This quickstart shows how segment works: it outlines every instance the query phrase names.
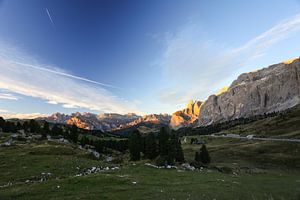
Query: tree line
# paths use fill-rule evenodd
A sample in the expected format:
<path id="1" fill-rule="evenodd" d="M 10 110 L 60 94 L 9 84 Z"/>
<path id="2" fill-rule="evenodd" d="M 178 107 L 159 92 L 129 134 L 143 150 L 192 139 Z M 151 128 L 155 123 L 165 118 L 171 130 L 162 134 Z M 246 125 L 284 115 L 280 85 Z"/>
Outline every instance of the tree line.
<path id="1" fill-rule="evenodd" d="M 88 138 L 86 130 L 80 129 L 76 126 L 63 125 L 57 124 L 51 125 L 46 121 L 37 121 L 33 119 L 22 123 L 19 121 L 16 122 L 5 120 L 0 116 L 0 129 L 4 132 L 13 133 L 22 130 L 26 133 L 38 134 L 42 135 L 42 139 L 46 139 L 48 134 L 53 137 L 60 136 L 76 144 L 79 142 L 82 146 L 89 145 L 94 146 L 95 150 L 100 153 L 105 153 L 109 148 L 124 153 L 129 149 L 130 157 L 131 161 L 137 161 L 143 159 L 147 159 L 154 160 L 157 165 L 173 165 L 176 163 L 183 163 L 185 160 L 179 136 L 176 132 L 173 132 L 166 127 L 161 128 L 158 134 L 150 133 L 143 137 L 137 129 L 133 130 L 127 139 L 98 139 L 94 140 Z M 200 150 L 201 151 L 195 153 L 195 162 L 208 163 L 210 162 L 210 157 L 204 144 Z M 83 136 L 79 139 L 80 134 Z"/>
<path id="2" fill-rule="evenodd" d="M 168 133 L 167 127 L 162 127 L 158 134 L 150 133 L 145 136 L 141 136 L 140 132 L 137 129 L 132 132 L 129 137 L 129 147 L 130 157 L 132 161 L 137 161 L 142 159 L 146 159 L 155 160 L 157 165 L 172 165 L 176 162 L 181 163 L 185 161 L 184 156 L 179 137 L 174 133 Z"/>
<path id="3" fill-rule="evenodd" d="M 82 130 L 78 129 L 78 127 L 74 125 L 70 126 L 63 126 L 56 124 L 54 124 L 51 128 L 48 122 L 46 121 L 39 122 L 33 119 L 32 119 L 28 121 L 24 121 L 22 124 L 20 121 L 16 122 L 5 120 L 1 117 L 0 118 L 0 127 L 3 132 L 14 133 L 23 129 L 25 133 L 40 134 L 44 139 L 47 138 L 47 135 L 54 136 L 63 136 L 64 138 L 69 140 L 75 143 L 77 143 L 79 134 Z"/>
<path id="4" fill-rule="evenodd" d="M 245 118 L 243 117 L 223 122 L 220 122 L 201 127 L 195 128 L 183 128 L 178 130 L 177 133 L 181 135 L 206 135 L 219 132 L 223 130 L 225 130 L 229 129 L 238 125 L 242 125 L 257 121 L 263 119 L 271 117 L 279 117 L 283 119 L 285 118 L 286 114 L 290 113 L 292 109 L 287 109 L 289 110 L 278 112 L 266 113 L 261 115 L 257 115 Z"/>
<path id="5" fill-rule="evenodd" d="M 90 139 L 85 135 L 81 137 L 81 138 L 79 141 L 82 146 L 90 145 L 95 147 L 95 150 L 99 153 L 103 153 L 107 152 L 108 149 L 111 149 L 124 153 L 128 150 L 128 139 L 98 139 L 96 140 Z"/>

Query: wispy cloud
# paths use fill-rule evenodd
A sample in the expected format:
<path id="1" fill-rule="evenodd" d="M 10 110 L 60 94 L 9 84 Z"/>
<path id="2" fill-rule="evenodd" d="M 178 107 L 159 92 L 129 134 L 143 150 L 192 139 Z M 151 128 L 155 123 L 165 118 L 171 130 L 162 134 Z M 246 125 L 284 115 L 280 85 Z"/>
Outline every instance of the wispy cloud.
<path id="1" fill-rule="evenodd" d="M 36 113 L 15 113 L 5 109 L 0 109 L 0 117 L 2 117 L 6 119 L 18 118 L 19 119 L 34 119 L 40 117 L 44 117 L 48 116 L 46 114 Z"/>
<path id="2" fill-rule="evenodd" d="M 227 77 L 233 76 L 235 72 L 239 70 L 246 62 L 251 61 L 263 55 L 275 44 L 287 38 L 293 33 L 300 30 L 300 15 L 296 15 L 282 21 L 261 34 L 238 47 L 229 48 L 212 40 L 203 40 L 201 36 L 201 30 L 195 24 L 191 23 L 184 27 L 179 32 L 172 34 L 168 33 L 167 44 L 161 64 L 166 74 L 169 81 L 173 86 L 166 88 L 158 94 L 161 102 L 166 102 L 174 104 L 184 103 L 191 99 L 200 99 L 204 100 L 208 95 L 212 94 L 212 89 L 216 89 L 216 87 L 220 87 L 219 83 Z"/>
<path id="3" fill-rule="evenodd" d="M 5 47 L 1 44 L 0 55 L 0 88 L 15 93 L 38 98 L 43 99 L 50 104 L 60 104 L 66 108 L 82 108 L 99 111 L 100 112 L 116 112 L 120 113 L 135 112 L 139 113 L 134 103 L 125 101 L 117 97 L 107 88 L 114 87 L 110 85 L 101 83 L 67 73 L 56 67 L 41 65 L 34 59 L 29 56 L 22 54 L 13 47 Z"/>
<path id="4" fill-rule="evenodd" d="M 55 101 L 50 100 L 50 101 L 45 102 L 49 104 L 57 105 L 58 103 Z"/>
<path id="5" fill-rule="evenodd" d="M 0 99 L 11 100 L 18 100 L 18 97 L 15 96 L 9 93 L 0 93 Z"/>
<path id="6" fill-rule="evenodd" d="M 0 116 L 6 119 L 11 119 L 15 118 L 22 119 L 34 119 L 40 117 L 46 117 L 47 115 L 39 113 L 1 113 L 1 110 L 0 112 Z"/>
<path id="7" fill-rule="evenodd" d="M 9 111 L 4 109 L 0 109 L 0 114 L 3 113 L 8 113 Z"/>
<path id="8" fill-rule="evenodd" d="M 50 13 L 48 9 L 49 8 L 46 8 L 46 12 L 51 23 L 54 28 L 55 28 L 55 25 Z"/>

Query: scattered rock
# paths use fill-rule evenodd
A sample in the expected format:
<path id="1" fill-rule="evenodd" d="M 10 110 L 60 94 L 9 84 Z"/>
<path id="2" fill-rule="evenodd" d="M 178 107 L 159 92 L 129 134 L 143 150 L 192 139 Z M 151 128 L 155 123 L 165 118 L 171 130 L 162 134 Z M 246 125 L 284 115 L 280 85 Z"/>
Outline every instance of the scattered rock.
<path id="1" fill-rule="evenodd" d="M 159 167 L 150 163 L 146 163 L 143 165 L 151 167 L 156 168 L 158 169 Z"/>
<path id="2" fill-rule="evenodd" d="M 112 156 L 108 156 L 106 159 L 107 162 L 112 162 L 113 161 L 113 157 Z"/>
<path id="3" fill-rule="evenodd" d="M 190 165 L 189 163 L 183 163 L 181 166 L 182 168 L 186 170 L 193 171 L 195 170 L 195 167 Z"/>

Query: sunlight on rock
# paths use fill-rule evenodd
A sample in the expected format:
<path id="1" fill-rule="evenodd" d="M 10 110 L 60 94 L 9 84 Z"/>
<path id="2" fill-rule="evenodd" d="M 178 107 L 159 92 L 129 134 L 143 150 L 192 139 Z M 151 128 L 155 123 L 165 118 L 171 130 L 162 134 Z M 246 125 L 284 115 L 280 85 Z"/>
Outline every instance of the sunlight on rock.
<path id="1" fill-rule="evenodd" d="M 294 62 L 294 61 L 300 59 L 298 58 L 294 58 L 292 59 L 286 60 L 281 63 L 287 64 L 290 64 Z"/>
<path id="2" fill-rule="evenodd" d="M 227 86 L 225 86 L 221 88 L 215 95 L 217 95 L 217 96 L 227 91 L 229 87 Z"/>

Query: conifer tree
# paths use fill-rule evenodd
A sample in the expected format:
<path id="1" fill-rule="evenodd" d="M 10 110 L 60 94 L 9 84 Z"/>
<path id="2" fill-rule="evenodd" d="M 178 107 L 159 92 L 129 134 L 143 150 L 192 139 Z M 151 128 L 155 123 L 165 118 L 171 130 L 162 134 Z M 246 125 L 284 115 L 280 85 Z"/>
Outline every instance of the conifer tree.
<path id="1" fill-rule="evenodd" d="M 55 123 L 51 130 L 51 135 L 56 136 L 58 135 L 62 135 L 63 134 L 63 130 L 56 124 Z"/>
<path id="2" fill-rule="evenodd" d="M 5 125 L 5 121 L 6 122 L 1 116 L 0 118 L 0 128 L 2 128 L 3 129 Z"/>
<path id="3" fill-rule="evenodd" d="M 49 125 L 49 123 L 47 121 L 45 121 L 43 126 L 42 135 L 45 139 L 50 132 Z"/>
<path id="4" fill-rule="evenodd" d="M 145 139 L 145 157 L 152 160 L 153 159 L 157 157 L 157 145 L 156 141 L 155 136 L 152 132 L 151 134 L 147 135 Z"/>
<path id="5" fill-rule="evenodd" d="M 18 120 L 16 127 L 17 130 L 21 130 L 22 129 L 22 125 Z"/>
<path id="6" fill-rule="evenodd" d="M 78 139 L 78 127 L 75 125 L 73 125 L 71 129 L 70 135 L 70 139 L 75 143 L 77 143 Z"/>
<path id="7" fill-rule="evenodd" d="M 200 161 L 205 164 L 206 164 L 210 163 L 210 159 L 211 160 L 205 144 L 203 144 L 200 150 L 200 155 L 199 153 Z"/>
<path id="8" fill-rule="evenodd" d="M 168 155 L 168 146 L 169 134 L 167 132 L 166 127 L 162 127 L 160 130 L 159 135 L 158 133 L 159 147 L 159 153 L 161 156 L 165 156 Z"/>
<path id="9" fill-rule="evenodd" d="M 140 145 L 141 140 L 141 136 L 138 130 L 137 129 L 135 130 L 130 134 L 129 145 L 130 156 L 131 160 L 135 161 L 140 160 L 140 153 L 141 143 Z"/>
<path id="10" fill-rule="evenodd" d="M 178 139 L 176 148 L 176 152 L 175 161 L 181 163 L 185 161 L 184 156 L 183 149 L 182 151 L 181 143 L 180 139 Z"/>
<path id="11" fill-rule="evenodd" d="M 29 125 L 28 121 L 25 121 L 23 124 L 23 128 L 26 133 L 29 129 Z"/>

